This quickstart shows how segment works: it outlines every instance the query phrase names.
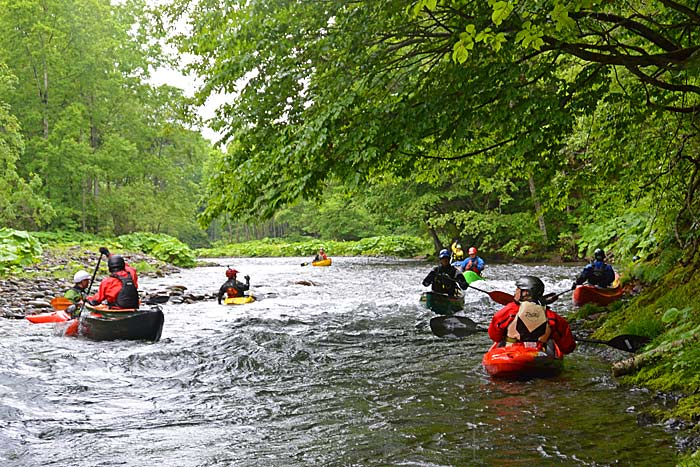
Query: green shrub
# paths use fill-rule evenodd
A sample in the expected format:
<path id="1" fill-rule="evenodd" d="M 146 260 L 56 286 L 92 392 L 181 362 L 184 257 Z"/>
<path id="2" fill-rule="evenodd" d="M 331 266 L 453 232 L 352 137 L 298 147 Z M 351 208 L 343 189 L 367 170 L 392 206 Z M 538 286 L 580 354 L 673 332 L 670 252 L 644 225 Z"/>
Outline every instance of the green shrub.
<path id="1" fill-rule="evenodd" d="M 140 232 L 119 236 L 118 240 L 126 249 L 137 250 L 153 256 L 158 259 L 181 267 L 194 267 L 196 263 L 196 259 L 193 251 L 185 244 L 180 241 L 176 238 L 166 234 L 156 234 Z"/>
<path id="2" fill-rule="evenodd" d="M 27 266 L 40 261 L 43 250 L 40 242 L 37 238 L 25 231 L 21 231 L 5 228 L 0 228 L 0 273 L 6 274 L 22 267 Z"/>

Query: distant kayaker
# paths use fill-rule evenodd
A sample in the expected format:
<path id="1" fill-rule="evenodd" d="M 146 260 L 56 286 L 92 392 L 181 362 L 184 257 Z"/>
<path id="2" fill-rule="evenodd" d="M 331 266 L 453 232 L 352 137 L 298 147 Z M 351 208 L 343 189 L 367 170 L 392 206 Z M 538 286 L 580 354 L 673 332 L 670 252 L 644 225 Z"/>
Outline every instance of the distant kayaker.
<path id="1" fill-rule="evenodd" d="M 315 262 L 319 261 L 326 260 L 328 259 L 327 255 L 325 252 L 323 247 L 320 247 L 320 248 L 313 260 Z"/>
<path id="2" fill-rule="evenodd" d="M 492 340 L 506 345 L 517 342 L 529 342 L 538 343 L 545 346 L 551 338 L 563 354 L 567 354 L 575 350 L 576 344 L 567 321 L 562 317 L 546 307 L 543 298 L 545 287 L 543 282 L 537 276 L 523 276 L 515 281 L 516 288 L 513 301 L 497 312 L 493 317 L 487 332 Z"/>
<path id="3" fill-rule="evenodd" d="M 468 285 L 463 275 L 458 269 L 450 264 L 450 252 L 446 249 L 439 251 L 439 266 L 434 267 L 421 283 L 425 286 L 432 286 L 432 291 L 437 293 L 446 294 L 450 296 L 455 296 L 457 292 L 456 286 L 458 285 L 462 289 L 467 289 Z"/>
<path id="4" fill-rule="evenodd" d="M 464 252 L 461 245 L 456 238 L 451 245 L 452 256 L 451 261 L 454 266 L 458 265 L 454 263 L 459 263 L 464 260 Z"/>
<path id="5" fill-rule="evenodd" d="M 477 255 L 477 251 L 476 247 L 471 246 L 468 251 L 468 257 L 462 261 L 458 267 L 462 272 L 473 271 L 480 276 L 485 266 L 484 260 Z"/>
<path id="6" fill-rule="evenodd" d="M 101 281 L 97 294 L 90 296 L 87 301 L 92 305 L 96 305 L 105 302 L 110 308 L 131 309 L 135 309 L 139 307 L 138 284 L 138 277 L 135 269 L 126 263 L 122 256 L 112 254 L 104 247 L 100 247 L 100 252 L 108 257 L 108 268 L 110 275 Z"/>
<path id="7" fill-rule="evenodd" d="M 615 273 L 611 265 L 606 263 L 604 250 L 597 248 L 594 252 L 594 261 L 586 266 L 578 276 L 573 287 L 586 283 L 603 288 L 607 288 L 611 286 L 615 279 Z"/>
<path id="8" fill-rule="evenodd" d="M 246 283 L 244 284 L 236 280 L 236 277 L 238 272 L 236 269 L 228 268 L 226 272 L 227 281 L 221 286 L 217 298 L 218 304 L 220 304 L 225 293 L 228 298 L 241 297 L 245 296 L 245 291 L 249 290 L 250 284 L 250 277 L 247 275 L 244 276 Z"/>

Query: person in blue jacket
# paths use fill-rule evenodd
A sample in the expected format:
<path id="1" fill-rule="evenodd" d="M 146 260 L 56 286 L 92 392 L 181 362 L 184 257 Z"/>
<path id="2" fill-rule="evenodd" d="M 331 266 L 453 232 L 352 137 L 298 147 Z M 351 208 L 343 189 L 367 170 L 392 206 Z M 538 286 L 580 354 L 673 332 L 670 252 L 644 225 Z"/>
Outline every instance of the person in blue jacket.
<path id="1" fill-rule="evenodd" d="M 477 251 L 476 247 L 469 247 L 468 254 L 469 256 L 462 261 L 458 267 L 463 272 L 472 271 L 480 275 L 484 268 L 485 264 L 484 260 L 477 255 Z"/>
<path id="2" fill-rule="evenodd" d="M 586 266 L 578 276 L 573 287 L 586 283 L 603 288 L 607 288 L 610 287 L 615 279 L 615 274 L 612 266 L 605 262 L 605 253 L 601 248 L 597 248 L 594 252 L 594 261 Z"/>

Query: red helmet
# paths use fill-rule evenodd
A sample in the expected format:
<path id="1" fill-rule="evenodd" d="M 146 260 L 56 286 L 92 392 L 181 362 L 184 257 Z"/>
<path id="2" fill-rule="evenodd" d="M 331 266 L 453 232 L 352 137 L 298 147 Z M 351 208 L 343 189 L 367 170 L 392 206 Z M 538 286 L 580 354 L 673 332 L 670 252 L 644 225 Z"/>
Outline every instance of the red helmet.
<path id="1" fill-rule="evenodd" d="M 468 251 L 469 256 L 470 255 L 475 254 L 477 254 L 477 249 L 474 247 L 470 247 Z"/>
<path id="2" fill-rule="evenodd" d="M 238 272 L 237 270 L 229 268 L 229 269 L 226 270 L 226 274 L 225 272 L 227 278 L 231 278 L 235 277 Z"/>

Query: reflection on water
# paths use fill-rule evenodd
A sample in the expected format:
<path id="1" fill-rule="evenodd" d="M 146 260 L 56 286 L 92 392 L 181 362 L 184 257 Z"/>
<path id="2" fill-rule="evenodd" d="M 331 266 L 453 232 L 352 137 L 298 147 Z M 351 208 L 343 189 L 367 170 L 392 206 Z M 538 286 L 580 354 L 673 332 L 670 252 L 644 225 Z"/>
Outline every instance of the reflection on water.
<path id="1" fill-rule="evenodd" d="M 142 290 L 152 290 L 179 283 L 193 293 L 214 293 L 225 280 L 224 266 L 231 265 L 251 278 L 251 292 L 261 300 L 242 306 L 218 306 L 215 301 L 186 305 L 164 305 L 165 323 L 160 343 L 96 342 L 54 336 L 50 326 L 5 320 L 0 323 L 3 364 L 0 374 L 0 464 L 4 466 L 314 466 L 318 465 L 361 466 L 397 465 L 408 466 L 614 466 L 674 465 L 673 439 L 657 427 L 637 427 L 633 407 L 647 404 L 647 394 L 616 387 L 605 364 L 581 350 L 567 357 L 565 371 L 557 379 L 502 383 L 485 376 L 480 360 L 489 343 L 483 332 L 462 340 L 441 340 L 431 335 L 428 324 L 432 314 L 418 305 L 422 280 L 432 265 L 412 261 L 336 257 L 330 269 L 299 265 L 306 258 L 218 260 L 220 267 L 196 268 L 166 279 L 141 279 Z M 568 288 L 577 270 L 563 267 L 489 266 L 483 288 L 513 292 L 513 279 L 525 272 L 541 276 L 552 293 Z M 466 316 L 485 324 L 497 307 L 484 293 L 468 290 Z M 570 297 L 556 303 L 555 310 L 566 312 Z M 314 282 L 314 286 L 299 285 L 301 280 Z"/>

